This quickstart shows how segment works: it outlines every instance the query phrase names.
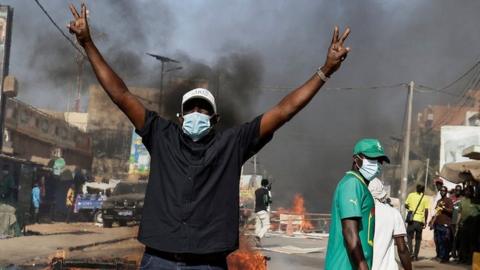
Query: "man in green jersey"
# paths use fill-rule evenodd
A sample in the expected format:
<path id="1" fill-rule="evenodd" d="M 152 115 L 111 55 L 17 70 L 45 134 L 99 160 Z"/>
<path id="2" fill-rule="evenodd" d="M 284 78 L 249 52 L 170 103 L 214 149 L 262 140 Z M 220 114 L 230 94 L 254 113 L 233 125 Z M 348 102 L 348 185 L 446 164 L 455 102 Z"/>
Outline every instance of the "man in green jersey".
<path id="1" fill-rule="evenodd" d="M 353 153 L 353 161 L 352 170 L 347 172 L 338 184 L 334 194 L 331 213 L 331 221 L 327 251 L 325 269 L 330 270 L 363 269 L 370 269 L 372 265 L 373 253 L 373 242 L 375 218 L 375 214 L 374 201 L 368 189 L 368 183 L 380 173 L 383 162 L 390 162 L 388 157 L 385 155 L 384 150 L 379 141 L 375 139 L 362 139 L 355 145 Z"/>

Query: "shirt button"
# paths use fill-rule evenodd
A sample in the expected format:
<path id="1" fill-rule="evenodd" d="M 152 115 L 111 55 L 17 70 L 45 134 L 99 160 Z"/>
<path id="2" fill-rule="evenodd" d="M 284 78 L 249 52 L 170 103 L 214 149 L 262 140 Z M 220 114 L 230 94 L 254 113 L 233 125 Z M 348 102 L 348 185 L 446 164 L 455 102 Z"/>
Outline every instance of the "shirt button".
<path id="1" fill-rule="evenodd" d="M 189 175 L 188 180 L 192 180 L 192 176 L 191 178 Z"/>

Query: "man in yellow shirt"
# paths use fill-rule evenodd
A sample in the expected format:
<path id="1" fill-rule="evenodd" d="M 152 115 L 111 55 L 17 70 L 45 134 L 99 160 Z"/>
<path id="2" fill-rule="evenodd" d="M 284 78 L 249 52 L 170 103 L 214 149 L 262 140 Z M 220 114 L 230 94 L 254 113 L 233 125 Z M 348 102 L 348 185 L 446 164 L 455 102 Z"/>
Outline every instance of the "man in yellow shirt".
<path id="1" fill-rule="evenodd" d="M 422 238 L 422 232 L 425 227 L 427 223 L 429 202 L 429 198 L 424 196 L 424 191 L 425 187 L 419 183 L 416 187 L 416 191 L 409 194 L 406 200 L 406 207 L 407 211 L 411 211 L 413 216 L 412 221 L 408 222 L 407 229 L 408 244 L 411 255 L 413 260 L 418 260 L 418 255 Z M 415 248 L 414 250 L 413 245 L 412 241 L 415 237 Z"/>

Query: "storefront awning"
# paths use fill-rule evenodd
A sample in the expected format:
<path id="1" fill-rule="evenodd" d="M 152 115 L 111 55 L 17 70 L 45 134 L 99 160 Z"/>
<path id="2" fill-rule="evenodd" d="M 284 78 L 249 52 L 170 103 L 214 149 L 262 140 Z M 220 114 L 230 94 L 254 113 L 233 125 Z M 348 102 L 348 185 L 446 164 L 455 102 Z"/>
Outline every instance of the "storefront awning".
<path id="1" fill-rule="evenodd" d="M 453 163 L 448 163 L 444 165 L 441 171 L 440 176 L 446 179 L 451 182 L 456 183 L 460 183 L 466 181 L 475 181 L 480 182 L 480 161 L 474 160 L 476 161 L 469 161 Z"/>

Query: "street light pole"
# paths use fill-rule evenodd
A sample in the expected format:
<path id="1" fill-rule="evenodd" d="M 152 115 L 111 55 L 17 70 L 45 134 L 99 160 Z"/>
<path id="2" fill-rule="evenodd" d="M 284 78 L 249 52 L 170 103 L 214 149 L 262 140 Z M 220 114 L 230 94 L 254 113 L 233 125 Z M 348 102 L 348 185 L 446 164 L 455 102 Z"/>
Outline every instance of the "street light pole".
<path id="1" fill-rule="evenodd" d="M 407 99 L 407 105 L 406 124 L 405 128 L 403 154 L 402 164 L 401 185 L 400 193 L 401 196 L 400 201 L 402 213 L 405 213 L 405 204 L 407 192 L 408 176 L 409 157 L 410 151 L 410 145 L 411 125 L 412 115 L 413 99 L 414 83 L 412 80 L 409 85 Z"/>
<path id="2" fill-rule="evenodd" d="M 160 115 L 164 117 L 165 115 L 165 98 L 163 82 L 164 78 L 164 73 L 175 70 L 181 69 L 181 67 L 177 68 L 175 68 L 165 71 L 166 64 L 171 63 L 169 62 L 176 63 L 180 63 L 180 61 L 163 56 L 149 53 L 145 53 L 148 55 L 152 57 L 153 57 L 161 62 L 160 84 L 160 99 L 161 97 Z"/>

